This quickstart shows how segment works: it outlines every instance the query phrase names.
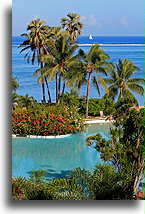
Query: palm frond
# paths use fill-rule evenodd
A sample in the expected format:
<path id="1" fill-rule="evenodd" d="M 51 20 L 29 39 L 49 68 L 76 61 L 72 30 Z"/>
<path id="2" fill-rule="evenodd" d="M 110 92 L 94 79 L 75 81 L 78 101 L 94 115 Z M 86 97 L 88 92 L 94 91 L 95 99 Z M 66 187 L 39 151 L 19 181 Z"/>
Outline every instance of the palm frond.
<path id="1" fill-rule="evenodd" d="M 109 94 L 107 94 L 107 98 L 108 97 L 112 99 L 115 100 L 115 98 L 116 98 L 118 94 L 118 89 L 119 91 L 117 84 L 116 83 L 112 84 L 109 88 L 108 86 Z"/>
<path id="2" fill-rule="evenodd" d="M 99 96 L 100 96 L 100 92 L 99 85 L 95 77 L 94 76 L 92 81 L 97 91 Z"/>
<path id="3" fill-rule="evenodd" d="M 99 74 L 98 76 L 98 83 L 105 88 L 106 94 L 109 94 L 109 90 L 105 81 L 104 78 L 102 78 Z"/>
<path id="4" fill-rule="evenodd" d="M 106 77 L 107 75 L 106 69 L 102 67 L 97 64 L 95 66 L 96 73 L 101 73 L 105 75 Z"/>
<path id="5" fill-rule="evenodd" d="M 129 88 L 125 86 L 123 89 L 123 96 L 125 97 L 129 97 L 133 100 L 134 104 L 139 105 L 138 101 L 133 94 L 129 89 Z"/>
<path id="6" fill-rule="evenodd" d="M 140 95 L 143 95 L 144 93 L 144 88 L 140 85 L 134 82 L 130 83 L 132 82 L 129 82 L 125 84 L 128 86 L 129 90 L 130 89 L 134 92 Z"/>
<path id="7" fill-rule="evenodd" d="M 103 78 L 107 85 L 108 83 L 109 85 L 114 83 L 114 79 L 110 78 Z"/>
<path id="8" fill-rule="evenodd" d="M 30 46 L 28 46 L 24 48 L 19 52 L 21 53 L 26 50 L 32 47 Z"/>
<path id="9" fill-rule="evenodd" d="M 133 64 L 130 60 L 126 59 L 125 58 L 123 63 L 122 70 L 122 74 L 124 79 L 129 79 L 135 72 L 140 70 L 138 67 Z"/>
<path id="10" fill-rule="evenodd" d="M 145 84 L 145 80 L 142 78 L 131 78 L 133 79 L 128 79 L 127 82 L 128 84 L 129 82 L 138 83 Z"/>
<path id="11" fill-rule="evenodd" d="M 76 50 L 77 50 L 79 46 L 78 45 L 74 45 L 69 49 L 68 54 L 69 57 L 73 55 Z"/>

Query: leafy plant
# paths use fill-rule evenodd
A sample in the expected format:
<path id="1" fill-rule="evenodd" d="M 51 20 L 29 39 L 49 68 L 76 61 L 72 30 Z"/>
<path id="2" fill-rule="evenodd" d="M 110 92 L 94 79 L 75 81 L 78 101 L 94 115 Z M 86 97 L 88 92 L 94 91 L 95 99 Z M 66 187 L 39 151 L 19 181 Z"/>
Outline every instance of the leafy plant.
<path id="1" fill-rule="evenodd" d="M 106 165 L 100 165 L 96 166 L 96 168 L 92 174 L 87 170 L 79 168 L 74 169 L 67 178 L 55 179 L 47 183 L 46 184 L 41 177 L 41 181 L 37 182 L 38 174 L 42 176 L 41 170 L 36 171 L 33 174 L 33 180 L 31 179 L 21 181 L 21 178 L 12 178 L 13 183 L 13 187 L 20 187 L 19 188 L 19 192 L 15 192 L 15 188 L 12 188 L 13 200 L 101 200 L 126 199 L 126 196 L 122 187 L 118 174 L 113 166 Z M 23 198 L 21 192 L 23 190 Z"/>
<path id="2" fill-rule="evenodd" d="M 107 115 L 112 115 L 114 113 L 115 109 L 115 104 L 112 100 L 108 99 L 105 99 L 101 98 L 103 99 L 90 98 L 89 101 L 88 115 L 91 116 L 100 116 L 100 111 L 103 111 L 103 114 L 109 116 Z M 79 112 L 83 114 L 85 114 L 86 104 L 85 99 L 82 99 L 80 98 Z"/>
<path id="3" fill-rule="evenodd" d="M 139 68 L 135 65 L 128 59 L 124 59 L 123 61 L 119 59 L 119 60 L 118 64 L 114 65 L 116 66 L 115 69 L 110 72 L 110 78 L 103 78 L 106 84 L 106 88 L 108 85 L 108 91 L 105 96 L 115 99 L 117 96 L 118 100 L 119 100 L 123 98 L 130 97 L 134 100 L 134 104 L 138 104 L 138 102 L 133 93 L 134 92 L 140 95 L 143 95 L 144 91 L 143 85 L 145 82 L 143 78 L 133 78 L 133 74 L 137 71 L 139 71 Z"/>
<path id="4" fill-rule="evenodd" d="M 143 135 L 144 126 L 143 121 L 143 110 L 138 111 L 135 109 L 126 108 L 128 104 L 121 106 L 120 107 L 114 116 L 115 120 L 114 126 L 110 131 L 111 139 L 109 140 L 104 139 L 99 133 L 94 136 L 88 137 L 87 140 L 90 146 L 92 141 L 96 144 L 95 147 L 101 154 L 101 158 L 105 161 L 112 163 L 115 167 L 120 178 L 121 185 L 125 193 L 127 198 L 133 197 L 133 194 L 137 193 L 138 186 L 143 178 L 143 168 L 144 164 L 143 147 L 144 144 Z"/>

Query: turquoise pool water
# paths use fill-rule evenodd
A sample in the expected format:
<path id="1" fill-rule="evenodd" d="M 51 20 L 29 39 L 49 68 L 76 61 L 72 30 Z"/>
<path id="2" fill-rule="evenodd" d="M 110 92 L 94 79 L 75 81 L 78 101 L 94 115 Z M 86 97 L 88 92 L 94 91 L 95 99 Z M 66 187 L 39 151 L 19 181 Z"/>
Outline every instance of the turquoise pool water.
<path id="1" fill-rule="evenodd" d="M 45 169 L 47 172 L 47 180 L 58 178 L 67 177 L 70 171 L 78 167 L 93 171 L 96 163 L 101 163 L 100 155 L 94 148 L 88 147 L 85 141 L 86 137 L 96 133 L 101 133 L 105 138 L 109 138 L 109 124 L 93 124 L 86 127 L 85 133 L 81 134 L 74 134 L 68 137 L 63 138 L 51 139 L 41 139 L 19 138 L 12 138 L 12 176 L 22 176 L 28 178 L 30 174 L 33 169 L 37 170 L 41 169 Z"/>

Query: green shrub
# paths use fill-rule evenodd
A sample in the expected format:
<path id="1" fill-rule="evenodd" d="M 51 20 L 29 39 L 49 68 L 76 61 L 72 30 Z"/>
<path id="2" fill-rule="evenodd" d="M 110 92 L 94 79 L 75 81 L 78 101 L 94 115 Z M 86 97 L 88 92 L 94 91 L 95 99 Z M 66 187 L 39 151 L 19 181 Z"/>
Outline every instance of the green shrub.
<path id="1" fill-rule="evenodd" d="M 78 108 L 79 108 L 79 104 L 80 102 L 79 97 L 77 91 L 70 90 L 72 91 L 70 93 L 66 93 L 62 95 L 60 100 L 61 104 L 71 107 L 75 107 L 74 106 Z"/>
<path id="2" fill-rule="evenodd" d="M 120 184 L 119 183 L 119 178 L 117 173 L 114 167 L 113 166 L 105 165 L 98 165 L 94 171 L 92 182 L 92 184 L 91 184 L 93 188 L 92 195 L 94 200 L 106 200 L 121 199 L 123 194 L 122 193 L 123 190 Z"/>
<path id="3" fill-rule="evenodd" d="M 42 177 L 44 171 L 40 170 L 33 172 L 33 180 L 28 178 L 28 180 L 20 178 L 12 178 L 12 199 L 15 200 L 102 200 L 125 199 L 125 195 L 122 188 L 120 180 L 116 171 L 113 166 L 105 165 L 98 165 L 92 174 L 87 170 L 82 169 L 78 168 L 74 169 L 67 178 L 56 179 L 52 180 L 48 183 L 44 182 Z M 38 176 L 39 178 L 39 182 L 37 182 Z"/>
<path id="4" fill-rule="evenodd" d="M 100 116 L 100 111 L 103 111 L 103 114 L 106 115 L 110 115 L 114 113 L 115 109 L 115 104 L 111 99 L 107 99 L 103 98 L 102 99 L 90 98 L 89 101 L 89 107 L 88 112 L 89 116 Z M 82 114 L 85 114 L 86 108 L 86 100 L 82 98 L 82 99 L 80 98 L 79 112 Z"/>
<path id="5" fill-rule="evenodd" d="M 112 115 L 115 111 L 115 105 L 114 101 L 108 98 L 96 99 L 98 98 L 90 98 L 89 101 L 89 107 L 88 112 L 89 116 L 100 116 L 100 111 L 103 111 L 103 114 L 107 116 L 110 115 Z M 83 115 L 85 115 L 86 109 L 86 101 L 85 97 L 79 97 L 77 92 L 75 91 L 71 91 L 70 93 L 66 93 L 61 96 L 61 104 L 65 106 L 69 106 L 70 108 L 74 108 L 74 107 L 78 109 L 80 114 Z"/>

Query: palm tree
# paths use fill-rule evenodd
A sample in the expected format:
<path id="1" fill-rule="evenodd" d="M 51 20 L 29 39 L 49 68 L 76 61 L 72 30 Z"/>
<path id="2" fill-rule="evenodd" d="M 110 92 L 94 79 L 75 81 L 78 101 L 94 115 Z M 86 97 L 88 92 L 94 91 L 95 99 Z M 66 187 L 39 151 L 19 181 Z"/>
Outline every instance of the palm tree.
<path id="1" fill-rule="evenodd" d="M 83 24 L 79 21 L 80 19 L 80 15 L 79 15 L 75 13 L 68 13 L 67 17 L 69 18 L 65 18 L 65 17 L 61 19 L 62 27 L 65 28 L 66 28 L 66 29 L 69 33 L 71 40 L 72 44 L 73 43 L 76 41 L 76 37 L 80 35 L 81 35 L 81 31 L 83 27 Z"/>
<path id="2" fill-rule="evenodd" d="M 139 68 L 132 63 L 129 59 L 124 59 L 123 62 L 120 58 L 118 64 L 116 64 L 116 69 L 111 72 L 111 74 L 110 78 L 103 78 L 106 84 L 106 88 L 108 84 L 109 85 L 108 89 L 108 93 L 105 94 L 105 96 L 107 96 L 113 99 L 118 96 L 118 100 L 129 96 L 131 98 L 138 104 L 138 102 L 132 92 L 134 92 L 140 95 L 143 95 L 144 91 L 144 87 L 139 84 L 144 84 L 145 82 L 143 78 L 134 78 L 132 77 L 136 71 L 139 71 Z"/>
<path id="3" fill-rule="evenodd" d="M 61 36 L 62 32 L 61 29 L 63 28 L 56 26 L 58 27 L 51 27 L 49 33 L 48 38 L 51 39 L 55 40 L 56 39 L 60 36 Z"/>
<path id="4" fill-rule="evenodd" d="M 12 95 L 12 105 L 13 111 L 18 104 L 18 100 L 19 96 L 15 93 L 17 92 L 13 92 Z"/>
<path id="5" fill-rule="evenodd" d="M 86 53 L 81 49 L 79 50 L 79 54 L 82 58 L 84 61 L 84 68 L 86 72 L 88 75 L 87 85 L 86 100 L 86 119 L 88 116 L 88 106 L 90 90 L 91 83 L 91 79 L 94 72 L 97 73 L 101 73 L 107 76 L 107 72 L 109 72 L 113 67 L 112 63 L 108 62 L 106 62 L 109 58 L 109 56 L 102 50 L 98 44 L 96 44 L 92 46 L 88 54 L 84 54 Z M 99 85 L 100 84 L 106 88 L 107 91 L 107 88 L 105 82 L 101 76 L 99 75 L 97 75 L 97 78 L 94 75 L 93 78 L 93 83 L 95 86 L 97 90 L 99 96 L 100 96 L 100 92 Z M 98 78 L 98 81 L 97 79 Z"/>
<path id="6" fill-rule="evenodd" d="M 25 33 L 21 35 L 27 37 L 27 41 L 26 39 L 19 47 L 24 47 L 20 52 L 20 53 L 28 49 L 30 50 L 26 53 L 25 58 L 27 58 L 28 63 L 30 60 L 31 59 L 33 65 L 35 60 L 37 57 L 38 65 L 40 64 L 40 67 L 43 68 L 43 64 L 40 59 L 39 55 L 45 54 L 48 53 L 47 49 L 45 44 L 47 39 L 48 35 L 49 26 L 48 25 L 47 26 L 45 21 L 41 21 L 40 19 L 35 19 L 37 20 L 32 20 L 27 27 L 27 31 L 28 30 L 31 32 L 27 34 Z M 43 102 L 46 103 L 44 80 L 42 83 L 42 90 L 43 98 Z M 46 79 L 45 80 L 46 84 L 47 84 L 48 92 L 49 100 L 50 98 L 50 94 L 48 84 Z M 31 56 L 32 53 L 32 58 Z"/>
<path id="7" fill-rule="evenodd" d="M 54 77 L 56 78 L 56 102 L 58 102 L 59 104 L 60 98 L 61 81 L 62 79 L 64 83 L 63 88 L 63 92 L 66 82 L 66 76 L 68 72 L 68 68 L 73 64 L 75 64 L 76 60 L 76 56 L 72 56 L 74 55 L 74 53 L 78 47 L 78 45 L 75 45 L 71 46 L 69 42 L 69 38 L 67 34 L 64 34 L 54 41 L 52 40 L 47 41 L 47 47 L 49 50 L 49 54 L 42 56 L 41 60 L 45 63 L 45 65 L 42 69 L 38 69 L 35 73 L 35 75 L 37 75 L 41 74 L 41 75 L 38 80 L 39 80 L 40 84 L 42 82 L 44 77 L 48 76 L 50 81 L 51 81 L 55 78 Z"/>
<path id="8" fill-rule="evenodd" d="M 12 77 L 12 91 L 16 91 L 19 87 L 19 85 L 17 81 L 17 78 L 16 77 Z"/>
<path id="9" fill-rule="evenodd" d="M 32 96 L 28 97 L 30 96 L 27 94 L 24 96 L 19 96 L 18 103 L 20 106 L 21 107 L 26 107 L 27 109 L 32 106 L 32 105 L 36 103 L 36 102 Z"/>

